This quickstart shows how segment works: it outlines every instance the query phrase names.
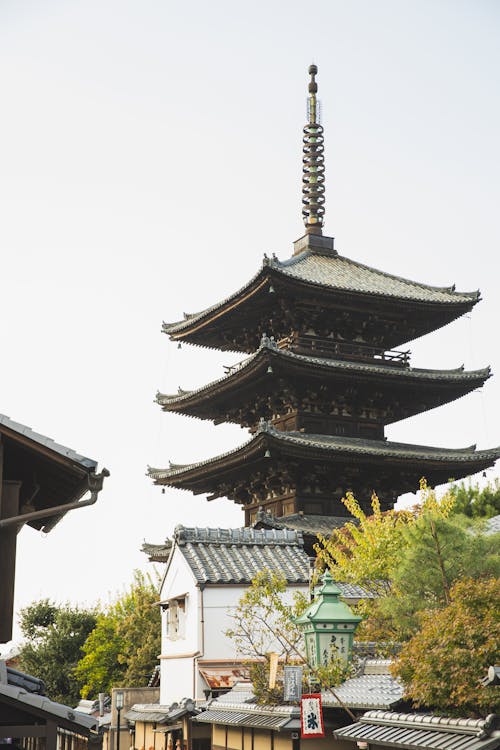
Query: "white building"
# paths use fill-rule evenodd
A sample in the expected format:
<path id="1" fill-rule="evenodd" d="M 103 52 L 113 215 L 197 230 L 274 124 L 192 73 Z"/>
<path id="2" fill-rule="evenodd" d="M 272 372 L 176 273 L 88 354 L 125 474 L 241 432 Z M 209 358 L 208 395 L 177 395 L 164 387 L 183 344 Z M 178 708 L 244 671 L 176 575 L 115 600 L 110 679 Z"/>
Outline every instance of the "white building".
<path id="1" fill-rule="evenodd" d="M 227 690 L 242 677 L 242 664 L 233 641 L 225 636 L 225 631 L 234 625 L 231 615 L 244 592 L 258 572 L 267 569 L 286 575 L 290 601 L 295 591 L 309 592 L 310 562 L 304 550 L 302 533 L 288 529 L 263 529 L 245 528 L 233 529 L 187 528 L 179 525 L 175 530 L 173 539 L 163 546 L 145 545 L 144 551 L 153 552 L 152 559 L 161 560 L 168 554 L 166 569 L 160 592 L 160 605 L 162 609 L 162 649 L 160 657 L 160 705 L 167 706 L 183 698 L 204 699 L 207 691 Z M 367 593 L 345 584 L 345 599 L 352 601 Z"/>

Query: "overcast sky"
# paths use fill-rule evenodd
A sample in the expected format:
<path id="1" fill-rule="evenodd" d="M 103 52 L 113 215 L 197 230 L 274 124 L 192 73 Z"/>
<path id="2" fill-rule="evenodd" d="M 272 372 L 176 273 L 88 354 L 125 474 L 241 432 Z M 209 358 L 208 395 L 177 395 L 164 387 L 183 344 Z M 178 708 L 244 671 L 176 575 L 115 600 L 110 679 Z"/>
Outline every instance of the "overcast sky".
<path id="1" fill-rule="evenodd" d="M 0 411 L 99 461 L 112 472 L 96 506 L 71 513 L 46 537 L 27 527 L 19 536 L 16 593 L 17 608 L 45 595 L 59 602 L 103 602 L 131 581 L 133 568 L 149 566 L 140 549 L 143 540 L 161 543 L 177 524 L 224 526 L 242 524 L 242 512 L 232 503 L 154 487 L 145 475 L 147 467 L 195 461 L 234 447 L 247 437 L 237 426 L 217 426 L 163 413 L 153 402 L 156 392 L 196 387 L 219 375 L 239 357 L 171 344 L 161 332 L 161 323 L 204 308 L 242 286 L 259 268 L 264 251 L 286 259 L 303 231 L 300 208 L 302 126 L 305 121 L 308 64 L 316 62 L 326 144 L 326 234 L 334 236 L 341 254 L 390 272 L 437 285 L 456 285 L 458 290 L 481 289 L 483 300 L 471 315 L 411 345 L 414 367 L 479 367 L 489 364 L 499 373 L 499 335 L 500 5 L 493 0 L 317 0 L 313 2 L 123 0 L 0 0 L 0 197 L 2 390 Z M 448 406 L 388 428 L 389 439 L 451 447 L 499 445 L 500 376 L 482 390 Z"/>

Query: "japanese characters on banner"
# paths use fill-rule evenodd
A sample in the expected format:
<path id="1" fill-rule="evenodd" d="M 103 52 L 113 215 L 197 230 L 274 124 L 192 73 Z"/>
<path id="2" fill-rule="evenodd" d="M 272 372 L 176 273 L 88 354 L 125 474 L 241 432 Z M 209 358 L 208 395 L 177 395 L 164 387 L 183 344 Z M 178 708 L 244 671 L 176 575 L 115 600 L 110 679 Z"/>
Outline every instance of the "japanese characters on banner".
<path id="1" fill-rule="evenodd" d="M 312 737 L 321 738 L 325 736 L 323 719 L 321 694 L 304 694 L 301 699 L 301 738 L 310 738 Z"/>
<path id="2" fill-rule="evenodd" d="M 302 677 L 303 671 L 301 666 L 284 666 L 284 702 L 299 702 L 302 694 Z"/>

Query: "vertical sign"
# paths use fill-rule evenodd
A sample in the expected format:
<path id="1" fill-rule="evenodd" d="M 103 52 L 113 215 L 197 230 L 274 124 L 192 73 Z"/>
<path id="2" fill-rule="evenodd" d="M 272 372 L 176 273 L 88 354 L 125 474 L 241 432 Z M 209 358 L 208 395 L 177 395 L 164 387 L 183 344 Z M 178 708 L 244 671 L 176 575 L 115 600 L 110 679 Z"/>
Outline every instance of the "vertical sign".
<path id="1" fill-rule="evenodd" d="M 269 688 L 272 689 L 275 687 L 276 681 L 279 654 L 275 652 L 269 652 Z"/>
<path id="2" fill-rule="evenodd" d="M 301 738 L 313 738 L 311 737 L 321 738 L 325 736 L 324 729 L 322 709 L 321 693 L 303 695 L 301 699 Z"/>
<path id="3" fill-rule="evenodd" d="M 291 702 L 299 702 L 302 695 L 302 678 L 303 670 L 301 666 L 284 666 L 284 701 Z"/>

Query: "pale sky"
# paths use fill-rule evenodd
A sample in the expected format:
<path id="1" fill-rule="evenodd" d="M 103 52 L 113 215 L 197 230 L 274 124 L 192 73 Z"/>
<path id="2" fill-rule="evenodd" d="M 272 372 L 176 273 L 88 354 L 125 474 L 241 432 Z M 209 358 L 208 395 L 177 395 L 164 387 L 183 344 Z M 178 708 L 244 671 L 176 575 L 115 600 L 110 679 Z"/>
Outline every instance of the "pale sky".
<path id="1" fill-rule="evenodd" d="M 236 526 L 243 522 L 241 510 L 232 503 L 154 487 L 145 475 L 147 464 L 188 463 L 236 447 L 248 434 L 235 426 L 218 426 L 164 413 L 152 402 L 157 389 L 167 393 L 204 384 L 241 357 L 170 344 L 160 326 L 214 303 L 243 285 L 259 268 L 264 251 L 286 259 L 303 231 L 300 209 L 301 149 L 309 63 L 316 62 L 326 144 L 326 234 L 334 236 L 340 253 L 387 271 L 435 285 L 456 285 L 458 290 L 481 289 L 483 300 L 471 315 L 411 345 L 414 367 L 492 367 L 498 374 L 477 394 L 388 428 L 388 439 L 450 447 L 491 447 L 500 444 L 499 288 L 500 60 L 500 5 L 492 0 L 343 0 L 239 2 L 218 0 L 177 3 L 162 0 L 0 0 L 0 244 L 2 251 L 2 393 L 0 412 L 89 456 L 112 471 L 96 506 L 71 513 L 46 537 L 27 527 L 18 537 L 17 608 L 45 595 L 58 602 L 102 602 L 131 581 L 133 568 L 151 568 L 140 549 L 143 540 L 161 543 L 176 525 Z"/>

